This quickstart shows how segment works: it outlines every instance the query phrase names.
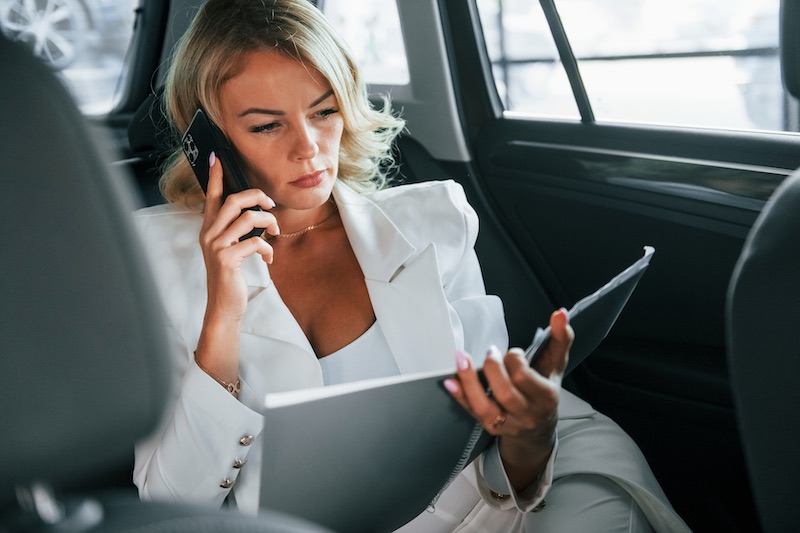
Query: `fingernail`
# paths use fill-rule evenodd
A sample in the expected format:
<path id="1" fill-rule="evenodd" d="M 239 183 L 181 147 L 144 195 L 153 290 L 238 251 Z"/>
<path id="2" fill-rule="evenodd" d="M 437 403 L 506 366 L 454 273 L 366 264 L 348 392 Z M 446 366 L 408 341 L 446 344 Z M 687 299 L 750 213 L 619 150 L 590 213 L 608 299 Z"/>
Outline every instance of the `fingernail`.
<path id="1" fill-rule="evenodd" d="M 457 368 L 460 370 L 465 370 L 469 368 L 470 364 L 468 356 L 463 352 L 457 349 L 456 356 Z"/>
<path id="2" fill-rule="evenodd" d="M 276 207 L 276 203 L 269 197 L 267 197 L 268 204 L 269 204 L 271 208 L 275 208 Z"/>
<path id="3" fill-rule="evenodd" d="M 460 388 L 458 384 L 455 380 L 451 379 L 445 379 L 443 382 L 444 387 L 451 393 L 453 394 L 457 394 L 458 393 Z"/>
<path id="4" fill-rule="evenodd" d="M 489 349 L 486 354 L 487 359 L 488 358 L 492 358 L 498 361 L 498 362 L 502 362 L 502 355 L 496 345 L 491 345 Z"/>
<path id="5" fill-rule="evenodd" d="M 566 308 L 562 307 L 561 306 L 560 310 L 564 315 L 568 324 L 569 324 L 570 318 L 569 312 Z"/>
<path id="6" fill-rule="evenodd" d="M 214 151 L 212 151 L 209 156 L 209 168 L 213 167 L 216 161 L 216 156 Z"/>

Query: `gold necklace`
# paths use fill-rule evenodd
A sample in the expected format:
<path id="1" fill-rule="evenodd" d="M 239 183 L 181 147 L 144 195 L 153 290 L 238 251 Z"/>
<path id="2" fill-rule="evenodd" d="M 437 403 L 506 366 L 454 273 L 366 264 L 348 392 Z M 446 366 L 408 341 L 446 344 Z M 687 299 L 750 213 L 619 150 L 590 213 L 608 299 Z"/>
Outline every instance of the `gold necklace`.
<path id="1" fill-rule="evenodd" d="M 323 220 L 319 222 L 297 231 L 288 233 L 283 233 L 276 235 L 272 235 L 264 233 L 262 236 L 265 240 L 271 240 L 277 238 L 291 238 L 299 236 L 324 225 L 331 221 L 338 212 L 338 207 L 331 201 L 333 208 L 332 212 Z"/>

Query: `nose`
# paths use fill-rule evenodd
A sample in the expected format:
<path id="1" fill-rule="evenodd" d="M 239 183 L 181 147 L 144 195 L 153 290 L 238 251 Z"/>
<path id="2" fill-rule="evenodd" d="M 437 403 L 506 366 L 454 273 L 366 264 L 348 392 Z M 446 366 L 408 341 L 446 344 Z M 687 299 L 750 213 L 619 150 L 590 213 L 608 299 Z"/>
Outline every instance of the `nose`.
<path id="1" fill-rule="evenodd" d="M 314 157 L 319 153 L 318 138 L 318 133 L 312 125 L 304 123 L 296 127 L 292 148 L 292 157 L 296 159 L 310 159 Z"/>

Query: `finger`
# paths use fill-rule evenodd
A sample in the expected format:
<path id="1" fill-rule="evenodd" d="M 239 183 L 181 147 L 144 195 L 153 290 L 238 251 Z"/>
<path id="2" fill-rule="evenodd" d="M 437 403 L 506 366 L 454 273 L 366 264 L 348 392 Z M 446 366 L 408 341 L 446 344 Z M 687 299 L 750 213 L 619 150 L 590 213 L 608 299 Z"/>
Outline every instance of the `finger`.
<path id="1" fill-rule="evenodd" d="M 443 386 L 460 405 L 471 414 L 471 408 L 467 401 L 459 381 L 457 378 L 448 378 L 443 381 Z"/>
<path id="2" fill-rule="evenodd" d="M 535 381 L 545 382 L 548 378 L 544 377 L 534 369 L 530 367 L 522 350 L 518 348 L 512 348 L 506 355 L 503 360 L 510 381 L 518 388 L 522 390 L 522 394 L 527 398 L 531 398 L 530 389 L 530 382 Z"/>
<path id="3" fill-rule="evenodd" d="M 505 355 L 504 362 L 510 381 L 517 392 L 525 398 L 526 403 L 524 409 L 515 412 L 523 425 L 529 427 L 536 422 L 536 418 L 546 415 L 556 408 L 558 404 L 561 376 L 557 374 L 550 376 L 543 376 L 529 366 L 522 350 L 512 349 Z"/>
<path id="4" fill-rule="evenodd" d="M 567 366 L 569 350 L 572 344 L 574 337 L 574 333 L 569 323 L 569 317 L 566 309 L 562 308 L 551 313 L 550 322 L 550 337 L 542 353 L 536 360 L 534 364 L 534 369 L 545 377 L 562 376 Z"/>
<path id="5" fill-rule="evenodd" d="M 256 254 L 260 255 L 263 261 L 268 264 L 272 264 L 273 260 L 273 247 L 263 239 L 259 238 L 251 238 L 240 242 L 237 240 L 225 249 L 220 252 L 223 263 L 227 260 L 224 256 L 229 255 L 231 260 L 236 263 L 240 263 L 242 259 L 251 255 Z"/>
<path id="6" fill-rule="evenodd" d="M 503 412 L 501 407 L 493 400 L 489 397 L 483 384 L 479 378 L 478 374 L 474 368 L 470 357 L 462 351 L 457 351 L 457 374 L 463 393 L 464 398 L 468 406 L 467 409 L 487 430 L 493 430 L 492 425 Z"/>
<path id="7" fill-rule="evenodd" d="M 220 235 L 219 240 L 223 246 L 233 242 L 248 234 L 257 228 L 267 231 L 271 236 L 279 233 L 278 223 L 276 217 L 271 213 L 266 211 L 244 210 L 239 215 Z M 220 218 L 225 218 L 221 213 Z"/>
<path id="8" fill-rule="evenodd" d="M 222 209 L 231 213 L 238 213 L 243 210 L 249 209 L 254 207 L 258 207 L 263 211 L 268 211 L 272 209 L 276 206 L 275 202 L 262 190 L 258 188 L 250 188 L 231 194 L 225 198 Z"/>
<path id="9" fill-rule="evenodd" d="M 208 200 L 204 220 L 204 232 L 206 236 L 204 241 L 210 243 L 224 236 L 222 246 L 228 246 L 233 240 L 249 233 L 255 228 L 269 228 L 270 235 L 279 233 L 277 221 L 268 211 L 275 207 L 275 202 L 259 189 L 248 189 L 228 196 L 216 211 L 208 207 Z M 238 234 L 234 236 L 230 226 L 234 225 L 242 215 L 248 213 L 258 213 L 258 217 L 250 227 L 246 227 L 248 222 L 253 220 L 250 215 L 238 224 Z M 221 162 L 217 160 L 215 167 L 220 166 Z M 261 209 L 252 209 L 256 207 Z"/>
<path id="10" fill-rule="evenodd" d="M 222 204 L 222 198 L 223 184 L 222 180 L 223 172 L 221 162 L 216 158 L 216 154 L 212 151 L 209 157 L 209 176 L 207 185 L 205 206 L 204 213 L 204 226 L 208 227 L 216 218 Z"/>
<path id="11" fill-rule="evenodd" d="M 489 385 L 493 399 L 501 408 L 510 413 L 517 413 L 524 412 L 528 405 L 528 400 L 516 387 L 512 381 L 503 358 L 496 346 L 492 346 L 487 354 L 487 357 L 484 363 L 483 371 Z"/>
<path id="12" fill-rule="evenodd" d="M 214 243 L 214 253 L 210 255 L 210 260 L 215 266 L 215 270 L 219 268 L 225 271 L 237 271 L 245 258 L 257 253 L 268 264 L 272 264 L 273 254 L 273 249 L 271 245 L 262 239 L 248 239 L 241 241 L 235 240 L 223 245 L 223 237 L 220 237 L 219 241 Z"/>
<path id="13" fill-rule="evenodd" d="M 494 397 L 507 412 L 509 416 L 505 426 L 505 434 L 513 435 L 515 430 L 526 431 L 532 431 L 540 429 L 546 421 L 551 421 L 557 413 L 560 385 L 560 379 L 548 379 L 529 367 L 522 350 L 518 348 L 513 348 L 501 359 L 507 376 L 507 381 L 503 386 L 509 390 L 492 388 Z"/>

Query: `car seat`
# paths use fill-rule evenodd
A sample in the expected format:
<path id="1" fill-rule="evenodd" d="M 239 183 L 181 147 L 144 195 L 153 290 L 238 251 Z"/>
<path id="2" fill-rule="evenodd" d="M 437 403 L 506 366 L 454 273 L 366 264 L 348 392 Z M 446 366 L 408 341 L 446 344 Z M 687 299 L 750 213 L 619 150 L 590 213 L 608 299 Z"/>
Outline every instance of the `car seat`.
<path id="1" fill-rule="evenodd" d="M 134 489 L 104 490 L 108 473 L 130 470 L 133 445 L 156 427 L 169 395 L 169 361 L 157 297 L 132 221 L 133 204 L 127 178 L 106 163 L 77 107 L 53 73 L 20 46 L 0 36 L 0 103 L 0 165 L 2 176 L 0 243 L 3 258 L 0 262 L 0 422 L 0 531 L 228 531 L 311 532 L 328 531 L 292 517 L 265 511 L 261 517 L 247 517 L 233 511 L 204 508 L 186 504 L 140 502 Z"/>
<path id="2" fill-rule="evenodd" d="M 779 186 L 765 206 L 750 232 L 733 273 L 729 288 L 726 312 L 726 326 L 730 379 L 748 471 L 758 513 L 765 532 L 796 531 L 799 515 L 796 509 L 796 483 L 800 476 L 800 462 L 797 458 L 800 441 L 797 411 L 800 406 L 800 323 L 800 204 L 800 171 L 796 171 Z"/>

